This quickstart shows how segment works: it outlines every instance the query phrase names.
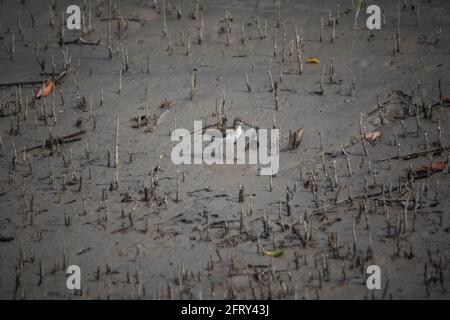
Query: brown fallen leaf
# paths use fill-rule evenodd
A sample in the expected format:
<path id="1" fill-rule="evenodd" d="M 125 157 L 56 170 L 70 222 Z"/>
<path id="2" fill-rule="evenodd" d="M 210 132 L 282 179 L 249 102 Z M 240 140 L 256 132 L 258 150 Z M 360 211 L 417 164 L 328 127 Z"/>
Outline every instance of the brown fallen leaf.
<path id="1" fill-rule="evenodd" d="M 365 133 L 364 137 L 367 141 L 372 142 L 373 142 L 382 136 L 380 131 L 373 131 L 375 132 L 371 132 Z"/>
<path id="2" fill-rule="evenodd" d="M 441 171 L 445 169 L 446 165 L 446 162 L 433 162 L 431 165 L 431 170 L 435 172 Z"/>
<path id="3" fill-rule="evenodd" d="M 442 102 L 449 103 L 450 101 L 450 94 L 447 95 L 442 98 Z"/>
<path id="4" fill-rule="evenodd" d="M 428 175 L 428 171 L 430 171 L 430 174 L 436 173 L 441 171 L 445 169 L 446 165 L 446 162 L 432 162 L 430 166 L 423 166 L 419 167 L 414 170 L 415 176 L 417 178 L 422 178 L 427 176 Z"/>

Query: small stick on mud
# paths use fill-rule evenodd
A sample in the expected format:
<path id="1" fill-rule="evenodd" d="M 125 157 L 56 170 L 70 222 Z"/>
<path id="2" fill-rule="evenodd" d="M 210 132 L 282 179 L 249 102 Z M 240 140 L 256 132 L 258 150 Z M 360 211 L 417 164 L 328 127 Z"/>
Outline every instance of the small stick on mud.
<path id="1" fill-rule="evenodd" d="M 368 156 L 368 151 L 365 142 L 365 128 L 363 125 L 363 113 L 360 113 L 360 120 L 359 124 L 360 128 L 360 142 L 362 147 L 363 153 L 362 161 L 364 164 L 364 158 Z"/>
<path id="2" fill-rule="evenodd" d="M 122 91 L 122 72 L 123 72 L 121 68 L 119 72 L 119 77 L 118 88 L 117 93 L 120 95 Z"/>
<path id="3" fill-rule="evenodd" d="M 330 69 L 330 84 L 333 84 L 334 82 L 335 70 L 335 66 L 334 61 L 335 63 L 335 58 L 333 58 L 335 57 L 331 58 Z"/>
<path id="4" fill-rule="evenodd" d="M 268 73 L 270 84 L 270 90 L 268 91 L 273 92 L 275 91 L 274 83 L 271 72 L 270 63 L 268 69 Z"/>
<path id="5" fill-rule="evenodd" d="M 187 33 L 189 35 L 187 35 L 186 52 L 186 56 L 192 55 L 191 54 L 191 32 L 189 29 Z"/>
<path id="6" fill-rule="evenodd" d="M 348 174 L 351 178 L 352 174 L 352 171 L 350 159 L 348 154 L 345 150 L 342 144 L 341 143 L 341 147 L 342 153 L 343 153 L 345 158 L 346 158 L 346 162 L 348 173 Z"/>
<path id="7" fill-rule="evenodd" d="M 203 44 L 204 25 L 204 22 L 203 15 L 202 13 L 201 17 L 199 29 L 199 33 L 198 44 L 201 45 Z"/>
<path id="8" fill-rule="evenodd" d="M 267 27 L 268 23 L 266 18 L 264 21 L 264 38 L 267 38 Z"/>
<path id="9" fill-rule="evenodd" d="M 331 161 L 331 162 L 333 170 L 334 183 L 334 187 L 337 187 L 339 183 L 338 176 L 337 168 L 337 164 L 335 160 Z M 340 190 L 340 187 L 339 188 Z M 336 199 L 337 201 L 337 198 Z"/>
<path id="10" fill-rule="evenodd" d="M 335 18 L 332 18 L 332 27 L 330 41 L 332 44 L 335 40 L 335 30 L 336 22 Z"/>
<path id="11" fill-rule="evenodd" d="M 285 25 L 286 24 L 282 23 L 282 36 L 283 34 L 282 43 L 282 56 L 281 60 L 283 64 L 285 62 L 285 58 L 286 48 L 285 50 L 286 44 L 286 36 Z"/>
<path id="12" fill-rule="evenodd" d="M 301 50 L 297 50 L 297 57 L 299 68 L 299 75 L 302 75 L 303 73 L 303 66 L 302 55 Z"/>
<path id="13" fill-rule="evenodd" d="M 246 39 L 245 30 L 245 24 L 243 21 L 241 24 L 241 45 L 244 46 L 245 44 L 245 37 Z"/>
<path id="14" fill-rule="evenodd" d="M 122 61 L 122 66 L 123 64 L 122 70 L 123 68 L 123 73 L 127 73 L 125 72 L 129 71 L 129 63 L 128 52 L 126 48 L 124 46 L 122 41 L 121 43 Z"/>
<path id="15" fill-rule="evenodd" d="M 115 170 L 114 177 L 113 186 L 113 190 L 117 190 L 119 181 L 119 115 L 117 115 L 116 122 L 116 126 L 114 140 L 114 166 Z"/>
<path id="16" fill-rule="evenodd" d="M 322 72 L 321 76 L 320 85 L 320 89 L 319 93 L 320 95 L 324 95 L 324 74 L 325 76 L 326 65 L 325 65 Z"/>
<path id="17" fill-rule="evenodd" d="M 172 44 L 171 37 L 169 34 L 168 39 L 168 45 L 166 51 L 167 51 L 169 56 L 172 56 L 174 51 L 174 48 Z"/>
<path id="18" fill-rule="evenodd" d="M 194 71 L 191 77 L 191 99 L 192 101 L 195 97 L 197 93 L 197 71 Z"/>
<path id="19" fill-rule="evenodd" d="M 320 20 L 320 29 L 319 42 L 322 42 L 323 40 L 323 32 L 324 24 L 323 17 L 321 17 Z"/>
<path id="20" fill-rule="evenodd" d="M 248 75 L 249 74 L 245 73 L 245 77 L 247 89 L 249 93 L 252 91 L 251 87 L 249 83 Z"/>
<path id="21" fill-rule="evenodd" d="M 439 26 L 435 33 L 434 45 L 437 46 L 438 42 L 439 43 L 442 32 L 442 25 L 444 14 L 444 10 L 441 11 Z"/>
<path id="22" fill-rule="evenodd" d="M 240 184 L 239 185 L 239 198 L 238 196 L 239 200 L 238 199 L 239 203 L 243 203 L 244 201 L 244 186 Z"/>
<path id="23" fill-rule="evenodd" d="M 378 116 L 380 120 L 380 124 L 382 125 L 386 123 L 385 122 L 382 114 L 382 106 L 379 101 L 379 97 L 378 94 L 376 98 L 377 100 L 377 108 Z"/>
<path id="24" fill-rule="evenodd" d="M 350 87 L 349 96 L 352 97 L 354 96 L 357 86 L 356 85 L 356 79 L 357 78 L 353 77 L 352 82 Z"/>
<path id="25" fill-rule="evenodd" d="M 283 62 L 281 58 L 279 64 L 280 64 L 279 73 L 280 71 L 279 78 L 280 84 L 283 80 L 283 74 L 284 72 L 283 67 Z"/>
<path id="26" fill-rule="evenodd" d="M 167 34 L 166 17 L 166 9 L 165 0 L 162 0 L 163 19 L 163 26 L 162 35 L 165 37 Z"/>
<path id="27" fill-rule="evenodd" d="M 417 0 L 416 5 L 417 3 L 416 8 L 416 26 L 419 26 L 420 22 L 420 0 Z"/>
<path id="28" fill-rule="evenodd" d="M 179 173 L 179 169 L 177 169 L 176 174 L 176 202 L 177 204 L 180 200 L 180 182 Z"/>
<path id="29" fill-rule="evenodd" d="M 420 117 L 419 108 L 420 107 L 416 106 L 416 135 L 418 138 L 420 135 L 421 130 Z"/>
<path id="30" fill-rule="evenodd" d="M 393 54 L 394 56 L 397 52 L 397 43 L 396 36 L 394 35 L 392 36 L 393 42 Z"/>
<path id="31" fill-rule="evenodd" d="M 397 53 L 400 52 L 400 5 L 401 4 L 397 3 L 397 23 L 396 40 L 396 51 Z"/>
<path id="32" fill-rule="evenodd" d="M 279 103 L 278 90 L 278 86 L 277 82 L 274 82 L 274 90 L 275 106 L 275 110 L 278 110 L 279 108 Z"/>
<path id="33" fill-rule="evenodd" d="M 273 56 L 276 57 L 277 55 L 277 29 L 275 29 L 274 39 L 273 52 Z"/>
<path id="34" fill-rule="evenodd" d="M 231 23 L 228 17 L 227 17 L 226 34 L 226 45 L 229 46 L 231 45 Z"/>
<path id="35" fill-rule="evenodd" d="M 40 259 L 39 262 L 39 275 L 38 286 L 39 286 L 43 283 L 44 273 L 44 269 L 42 259 Z"/>
<path id="36" fill-rule="evenodd" d="M 53 29 L 55 24 L 54 17 L 53 8 L 50 4 L 49 9 L 50 9 L 49 24 L 52 29 Z"/>
<path id="37" fill-rule="evenodd" d="M 192 14 L 192 18 L 193 20 L 197 20 L 199 12 L 200 6 L 200 0 L 195 0 L 195 5 L 194 10 Z"/>
<path id="38" fill-rule="evenodd" d="M 262 30 L 260 21 L 260 17 L 258 15 L 257 18 L 257 22 L 260 38 L 262 41 L 265 37 Z"/>
<path id="39" fill-rule="evenodd" d="M 175 7 L 177 14 L 177 18 L 178 20 L 182 18 L 181 2 L 180 1 L 176 7 L 175 5 Z"/>
<path id="40" fill-rule="evenodd" d="M 24 40 L 24 36 L 23 29 L 21 23 L 21 12 L 19 9 L 17 16 L 17 24 L 20 36 L 20 41 L 23 41 Z"/>
<path id="41" fill-rule="evenodd" d="M 12 62 L 15 58 L 15 51 L 16 53 L 15 46 L 15 36 L 14 32 L 12 32 L 11 37 L 11 44 L 10 55 L 10 59 Z"/>
<path id="42" fill-rule="evenodd" d="M 104 102 L 104 91 L 102 87 L 100 94 L 100 106 L 103 106 Z"/>
<path id="43" fill-rule="evenodd" d="M 147 58 L 147 64 L 146 73 L 148 74 L 150 73 L 151 65 L 151 50 L 150 50 L 148 55 Z"/>
<path id="44" fill-rule="evenodd" d="M 110 53 L 110 59 L 112 58 L 111 41 L 111 25 L 112 11 L 111 0 L 108 0 L 108 26 L 107 37 L 107 41 L 108 49 Z"/>

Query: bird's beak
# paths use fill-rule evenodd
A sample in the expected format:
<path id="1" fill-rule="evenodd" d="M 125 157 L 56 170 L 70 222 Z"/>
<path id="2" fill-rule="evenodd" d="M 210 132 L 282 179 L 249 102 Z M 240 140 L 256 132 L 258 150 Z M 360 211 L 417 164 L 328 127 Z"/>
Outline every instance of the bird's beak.
<path id="1" fill-rule="evenodd" d="M 259 129 L 259 128 L 252 125 L 246 122 L 243 122 L 243 124 L 255 129 Z"/>

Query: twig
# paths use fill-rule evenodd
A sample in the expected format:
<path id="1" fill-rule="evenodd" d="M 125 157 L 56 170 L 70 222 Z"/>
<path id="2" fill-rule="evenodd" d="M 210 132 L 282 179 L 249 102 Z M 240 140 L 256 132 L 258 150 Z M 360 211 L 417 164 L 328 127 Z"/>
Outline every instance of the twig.
<path id="1" fill-rule="evenodd" d="M 81 131 L 61 137 L 57 138 L 51 138 L 44 140 L 44 143 L 42 144 L 25 149 L 25 153 L 36 149 L 40 149 L 44 147 L 50 147 L 53 145 L 61 145 L 61 144 L 73 142 L 81 140 L 80 136 L 79 138 L 78 136 L 83 134 L 87 132 L 85 130 L 81 130 Z"/>
<path id="2" fill-rule="evenodd" d="M 375 161 L 378 162 L 382 162 L 387 161 L 390 159 L 395 159 L 408 160 L 416 158 L 421 156 L 425 156 L 431 153 L 438 153 L 443 151 L 450 150 L 450 146 L 448 146 L 444 148 L 438 148 L 417 152 L 411 153 L 403 155 L 399 155 L 392 157 L 383 158 Z"/>

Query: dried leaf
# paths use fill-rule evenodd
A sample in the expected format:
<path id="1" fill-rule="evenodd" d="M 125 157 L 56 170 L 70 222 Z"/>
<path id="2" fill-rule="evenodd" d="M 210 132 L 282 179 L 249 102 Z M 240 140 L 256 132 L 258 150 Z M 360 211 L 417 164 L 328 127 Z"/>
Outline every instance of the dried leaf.
<path id="1" fill-rule="evenodd" d="M 438 172 L 444 170 L 446 165 L 446 162 L 433 162 L 431 165 L 431 170 L 434 172 Z"/>
<path id="2" fill-rule="evenodd" d="M 173 101 L 169 100 L 166 96 L 162 102 L 161 101 L 160 108 L 162 109 L 167 110 L 172 106 L 172 102 Z"/>
<path id="3" fill-rule="evenodd" d="M 54 85 L 53 81 L 49 80 L 46 84 L 37 91 L 35 97 L 37 99 L 42 97 L 46 97 L 53 91 Z"/>
<path id="4" fill-rule="evenodd" d="M 273 257 L 280 257 L 283 253 L 284 251 L 283 250 L 279 250 L 267 251 L 263 249 L 263 253 L 268 256 Z"/>
<path id="5" fill-rule="evenodd" d="M 382 136 L 380 131 L 373 131 L 375 132 L 371 132 L 365 133 L 364 137 L 367 141 L 372 142 L 373 142 Z"/>
<path id="6" fill-rule="evenodd" d="M 289 150 L 293 150 L 297 149 L 300 145 L 302 141 L 303 136 L 304 128 L 299 128 L 292 134 L 290 131 L 289 140 L 289 144 L 288 146 Z"/>
<path id="7" fill-rule="evenodd" d="M 314 57 L 310 57 L 306 59 L 306 62 L 309 64 L 319 64 L 320 62 L 320 60 L 318 58 Z"/>
<path id="8" fill-rule="evenodd" d="M 296 130 L 295 135 L 296 141 L 300 143 L 303 137 L 304 128 L 300 128 Z"/>
<path id="9" fill-rule="evenodd" d="M 430 174 L 436 173 L 441 171 L 445 169 L 446 165 L 446 162 L 432 162 L 430 166 L 423 166 L 419 167 L 414 170 L 415 176 L 417 178 L 422 178 L 428 176 L 428 171 L 430 171 Z"/>

